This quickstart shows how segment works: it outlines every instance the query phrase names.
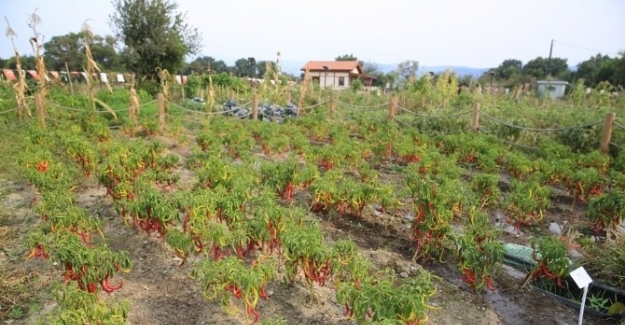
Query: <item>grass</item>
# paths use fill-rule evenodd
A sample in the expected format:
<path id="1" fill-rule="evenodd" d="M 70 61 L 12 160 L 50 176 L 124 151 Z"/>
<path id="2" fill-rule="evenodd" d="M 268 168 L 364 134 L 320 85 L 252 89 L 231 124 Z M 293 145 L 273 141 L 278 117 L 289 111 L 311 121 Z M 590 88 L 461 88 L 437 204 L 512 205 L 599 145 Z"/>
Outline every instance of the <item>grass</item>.
<path id="1" fill-rule="evenodd" d="M 18 217 L 17 210 L 29 206 L 29 202 L 16 202 L 11 206 L 7 206 L 7 198 L 17 187 L 10 184 L 8 180 L 19 183 L 23 182 L 23 178 L 19 171 L 16 159 L 21 149 L 21 140 L 27 136 L 26 128 L 14 126 L 21 122 L 13 118 L 8 118 L 5 124 L 0 125 L 0 132 L 5 135 L 0 141 L 0 152 L 4 153 L 6 159 L 0 159 L 0 199 L 2 209 L 0 213 L 0 320 L 10 319 L 15 320 L 24 318 L 39 305 L 38 301 L 41 296 L 42 283 L 39 276 L 34 272 L 37 268 L 33 262 L 24 260 L 26 249 L 23 242 L 23 237 L 26 231 L 34 221 L 31 217 Z"/>
<path id="2" fill-rule="evenodd" d="M 623 248 L 623 239 L 620 244 L 590 245 L 584 248 L 587 254 L 584 260 L 584 266 L 586 270 L 596 278 L 604 279 L 604 281 L 608 281 L 611 285 L 620 288 L 625 288 L 625 251 Z"/>
<path id="3" fill-rule="evenodd" d="M 21 239 L 33 218 L 18 218 L 13 208 L 4 206 L 0 215 L 0 319 L 22 319 L 39 304 L 38 301 L 41 296 L 42 282 L 37 274 L 33 270 L 38 268 L 32 262 L 24 260 L 26 250 Z M 0 199 L 5 203 L 10 189 L 3 181 L 0 188 L 1 194 Z M 0 165 L 6 168 L 4 160 Z M 6 174 L 2 173 L 0 177 L 5 178 Z M 0 141 L 4 146 L 7 141 Z"/>

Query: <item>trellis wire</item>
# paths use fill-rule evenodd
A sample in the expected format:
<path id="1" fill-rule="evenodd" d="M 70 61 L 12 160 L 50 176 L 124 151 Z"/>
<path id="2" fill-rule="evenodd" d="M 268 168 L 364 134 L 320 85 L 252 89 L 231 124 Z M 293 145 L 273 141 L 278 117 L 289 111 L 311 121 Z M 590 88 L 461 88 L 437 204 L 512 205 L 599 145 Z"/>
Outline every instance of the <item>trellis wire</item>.
<path id="1" fill-rule="evenodd" d="M 578 126 L 562 128 L 532 128 L 514 125 L 496 118 L 484 112 L 480 112 L 480 114 L 495 122 L 502 124 L 506 126 L 522 130 L 536 132 L 557 132 L 573 130 L 578 129 L 585 128 L 601 124 L 604 122 L 600 121 Z"/>

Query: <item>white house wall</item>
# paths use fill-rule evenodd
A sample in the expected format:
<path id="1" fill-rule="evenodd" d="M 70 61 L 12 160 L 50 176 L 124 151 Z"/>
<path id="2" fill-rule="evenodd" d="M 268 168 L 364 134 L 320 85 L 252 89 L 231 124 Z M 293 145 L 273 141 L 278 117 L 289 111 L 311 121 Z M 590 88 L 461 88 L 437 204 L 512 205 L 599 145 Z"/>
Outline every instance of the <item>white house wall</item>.
<path id="1" fill-rule="evenodd" d="M 324 72 L 309 72 L 310 77 L 319 78 L 319 84 L 321 88 L 327 87 L 331 87 L 334 89 L 344 89 L 350 87 L 350 83 L 349 72 L 335 72 L 331 71 L 326 73 Z M 344 85 L 339 87 L 339 80 L 340 76 L 344 78 Z"/>
<path id="2" fill-rule="evenodd" d="M 538 92 L 541 94 L 545 94 L 543 93 L 548 92 L 550 97 L 553 99 L 556 99 L 561 97 L 565 95 L 566 84 L 551 84 L 549 85 L 553 88 L 551 89 L 547 89 L 548 84 L 539 84 L 538 87 Z"/>

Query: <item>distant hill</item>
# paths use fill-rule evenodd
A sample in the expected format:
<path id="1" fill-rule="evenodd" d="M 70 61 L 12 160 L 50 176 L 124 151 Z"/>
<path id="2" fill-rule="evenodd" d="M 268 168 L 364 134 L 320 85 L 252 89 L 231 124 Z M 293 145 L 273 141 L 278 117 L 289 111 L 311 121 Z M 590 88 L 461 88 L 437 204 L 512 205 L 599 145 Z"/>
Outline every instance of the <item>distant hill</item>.
<path id="1" fill-rule="evenodd" d="M 470 75 L 477 78 L 482 75 L 485 71 L 490 70 L 487 68 L 476 68 L 460 66 L 420 66 L 418 74 L 421 75 L 428 72 L 438 73 L 443 72 L 448 68 L 460 76 Z M 303 72 L 300 69 L 307 63 L 302 61 L 290 61 L 286 60 L 282 62 L 282 71 L 291 74 L 298 76 Z M 394 71 L 397 67 L 397 64 L 377 64 L 380 70 L 386 73 Z"/>
<path id="2" fill-rule="evenodd" d="M 432 72 L 436 74 L 443 72 L 447 69 L 449 69 L 455 73 L 460 76 L 470 75 L 477 78 L 477 77 L 481 76 L 484 72 L 489 70 L 489 68 L 476 68 L 460 66 L 420 66 L 418 72 L 419 76 L 429 72 Z M 386 73 L 393 71 L 397 68 L 397 64 L 378 64 L 380 70 Z"/>

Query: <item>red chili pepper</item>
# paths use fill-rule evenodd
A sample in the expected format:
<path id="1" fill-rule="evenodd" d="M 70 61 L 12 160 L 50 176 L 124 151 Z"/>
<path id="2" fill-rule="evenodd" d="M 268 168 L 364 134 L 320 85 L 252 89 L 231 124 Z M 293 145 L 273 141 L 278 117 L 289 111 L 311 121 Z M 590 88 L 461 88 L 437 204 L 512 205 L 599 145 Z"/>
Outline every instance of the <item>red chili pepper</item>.
<path id="1" fill-rule="evenodd" d="M 467 268 L 465 268 L 464 267 L 463 272 L 465 276 L 465 281 L 472 285 L 474 285 L 475 281 L 475 275 L 472 271 Z"/>
<path id="2" fill-rule="evenodd" d="M 94 282 L 89 282 L 87 288 L 89 293 L 95 293 L 97 289 L 97 284 Z"/>
<path id="3" fill-rule="evenodd" d="M 247 305 L 246 307 L 247 313 L 253 317 L 254 318 L 252 324 L 254 324 L 257 322 L 258 322 L 260 314 L 255 310 L 255 308 L 250 305 Z"/>
<path id="4" fill-rule="evenodd" d="M 259 292 L 259 295 L 262 299 L 267 300 L 269 299 L 269 297 L 266 291 L 265 286 L 266 285 L 262 285 Z"/>
<path id="5" fill-rule="evenodd" d="M 245 252 L 242 246 L 239 244 L 236 249 L 237 257 L 242 260 L 246 259 L 245 258 Z"/>
<path id="6" fill-rule="evenodd" d="M 195 249 L 196 253 L 198 253 L 202 252 L 203 248 L 203 244 L 199 236 L 194 236 L 193 240 L 194 246 L 195 244 Z"/>
<path id="7" fill-rule="evenodd" d="M 565 288 L 562 283 L 562 277 L 557 277 L 556 282 L 557 286 L 561 288 L 565 289 Z"/>
<path id="8" fill-rule="evenodd" d="M 495 291 L 496 289 L 492 284 L 492 278 L 488 277 L 487 277 L 485 281 L 486 288 L 491 291 Z"/>
<path id="9" fill-rule="evenodd" d="M 43 172 L 47 171 L 48 166 L 48 162 L 47 160 L 43 160 L 45 161 L 41 161 L 37 166 L 37 169 L 38 171 L 43 173 Z"/>

